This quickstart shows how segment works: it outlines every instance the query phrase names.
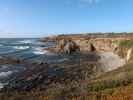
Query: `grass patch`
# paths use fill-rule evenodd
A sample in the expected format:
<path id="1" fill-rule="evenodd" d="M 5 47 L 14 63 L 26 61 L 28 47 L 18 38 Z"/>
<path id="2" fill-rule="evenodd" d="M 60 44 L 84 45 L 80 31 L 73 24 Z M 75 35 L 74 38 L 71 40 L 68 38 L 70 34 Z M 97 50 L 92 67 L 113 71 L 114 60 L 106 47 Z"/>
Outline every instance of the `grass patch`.
<path id="1" fill-rule="evenodd" d="M 119 42 L 119 46 L 130 47 L 132 47 L 133 45 L 133 40 L 123 40 Z"/>
<path id="2" fill-rule="evenodd" d="M 133 66 L 132 68 L 133 62 L 129 64 L 124 66 L 125 67 L 123 67 L 111 72 L 109 72 L 100 77 L 99 77 L 93 82 L 87 85 L 89 86 L 87 88 L 88 92 L 97 92 L 106 90 L 110 90 L 114 88 L 120 87 L 127 86 L 130 84 L 133 84 Z M 132 88 L 133 90 L 133 87 L 131 87 Z"/>

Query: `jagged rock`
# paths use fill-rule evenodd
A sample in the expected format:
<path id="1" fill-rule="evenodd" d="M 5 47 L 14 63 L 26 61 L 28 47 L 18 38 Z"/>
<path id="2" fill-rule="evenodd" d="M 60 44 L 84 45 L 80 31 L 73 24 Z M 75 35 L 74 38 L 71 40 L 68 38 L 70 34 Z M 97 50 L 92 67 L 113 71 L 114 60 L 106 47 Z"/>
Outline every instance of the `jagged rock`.
<path id="1" fill-rule="evenodd" d="M 76 51 L 77 50 L 77 46 L 75 42 L 71 41 L 68 41 L 64 48 L 64 52 L 69 54 L 70 53 L 73 51 Z"/>
<path id="2" fill-rule="evenodd" d="M 131 60 L 133 57 L 133 48 L 129 48 L 131 49 L 128 49 L 127 53 L 126 60 L 127 61 Z"/>
<path id="3" fill-rule="evenodd" d="M 96 51 L 96 49 L 92 43 L 90 42 L 88 41 L 90 40 L 84 40 L 82 41 L 81 41 L 79 45 L 80 45 L 80 51 L 83 52 L 91 52 Z"/>
<path id="4" fill-rule="evenodd" d="M 63 39 L 64 40 L 58 41 L 58 46 L 57 44 L 56 50 L 59 52 L 63 52 L 64 50 L 65 45 L 67 44 L 67 41 Z"/>
<path id="5" fill-rule="evenodd" d="M 57 46 L 56 49 L 58 52 L 63 53 L 68 53 L 68 54 L 74 51 L 77 51 L 79 49 L 78 46 L 74 41 L 70 40 L 63 40 L 59 41 Z"/>

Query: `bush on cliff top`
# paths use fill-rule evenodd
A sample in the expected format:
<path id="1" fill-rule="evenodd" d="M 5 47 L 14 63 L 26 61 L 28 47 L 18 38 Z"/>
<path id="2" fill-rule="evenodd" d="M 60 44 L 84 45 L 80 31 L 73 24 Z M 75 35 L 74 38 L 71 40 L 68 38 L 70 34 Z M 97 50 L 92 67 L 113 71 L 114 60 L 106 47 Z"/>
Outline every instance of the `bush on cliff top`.
<path id="1" fill-rule="evenodd" d="M 119 42 L 120 47 L 121 46 L 128 47 L 132 47 L 133 45 L 133 40 L 123 40 Z"/>

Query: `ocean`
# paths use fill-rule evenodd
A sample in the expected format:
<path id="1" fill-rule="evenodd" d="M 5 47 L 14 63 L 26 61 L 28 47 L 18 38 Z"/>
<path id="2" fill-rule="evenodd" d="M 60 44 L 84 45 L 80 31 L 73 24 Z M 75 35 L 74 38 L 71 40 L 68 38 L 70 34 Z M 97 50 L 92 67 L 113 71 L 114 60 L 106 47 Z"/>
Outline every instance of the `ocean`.
<path id="1" fill-rule="evenodd" d="M 47 43 L 41 42 L 40 43 L 39 38 L 1 38 L 0 41 L 0 57 L 6 56 L 13 57 L 29 61 L 31 60 L 35 60 L 35 59 L 39 61 L 42 60 L 44 61 L 46 58 L 46 61 L 48 57 L 49 57 L 46 51 L 42 51 L 42 49 L 49 47 L 51 47 L 55 45 L 54 43 L 50 42 L 45 42 Z M 11 78 L 15 77 L 16 74 L 26 69 L 26 66 L 18 64 L 19 65 L 15 64 L 17 65 L 9 64 L 0 64 L 0 88 L 4 87 L 2 86 L 8 83 L 8 80 L 11 80 Z M 46 57 L 47 55 L 47 58 Z"/>
<path id="2" fill-rule="evenodd" d="M 0 55 L 8 54 L 13 53 L 20 51 L 22 54 L 24 50 L 25 51 L 27 52 L 30 51 L 33 53 L 31 54 L 41 54 L 40 49 L 50 46 L 53 46 L 53 43 L 48 42 L 50 43 L 43 43 L 39 41 L 39 38 L 1 38 L 0 41 Z"/>

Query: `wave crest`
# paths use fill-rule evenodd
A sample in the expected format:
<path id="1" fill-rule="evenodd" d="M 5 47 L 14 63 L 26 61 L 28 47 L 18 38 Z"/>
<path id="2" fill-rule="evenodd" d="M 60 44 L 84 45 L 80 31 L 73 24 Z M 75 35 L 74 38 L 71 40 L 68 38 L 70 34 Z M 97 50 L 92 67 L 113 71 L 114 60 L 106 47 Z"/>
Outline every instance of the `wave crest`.
<path id="1" fill-rule="evenodd" d="M 13 48 L 18 50 L 22 50 L 29 49 L 31 47 L 27 46 L 14 46 Z"/>

